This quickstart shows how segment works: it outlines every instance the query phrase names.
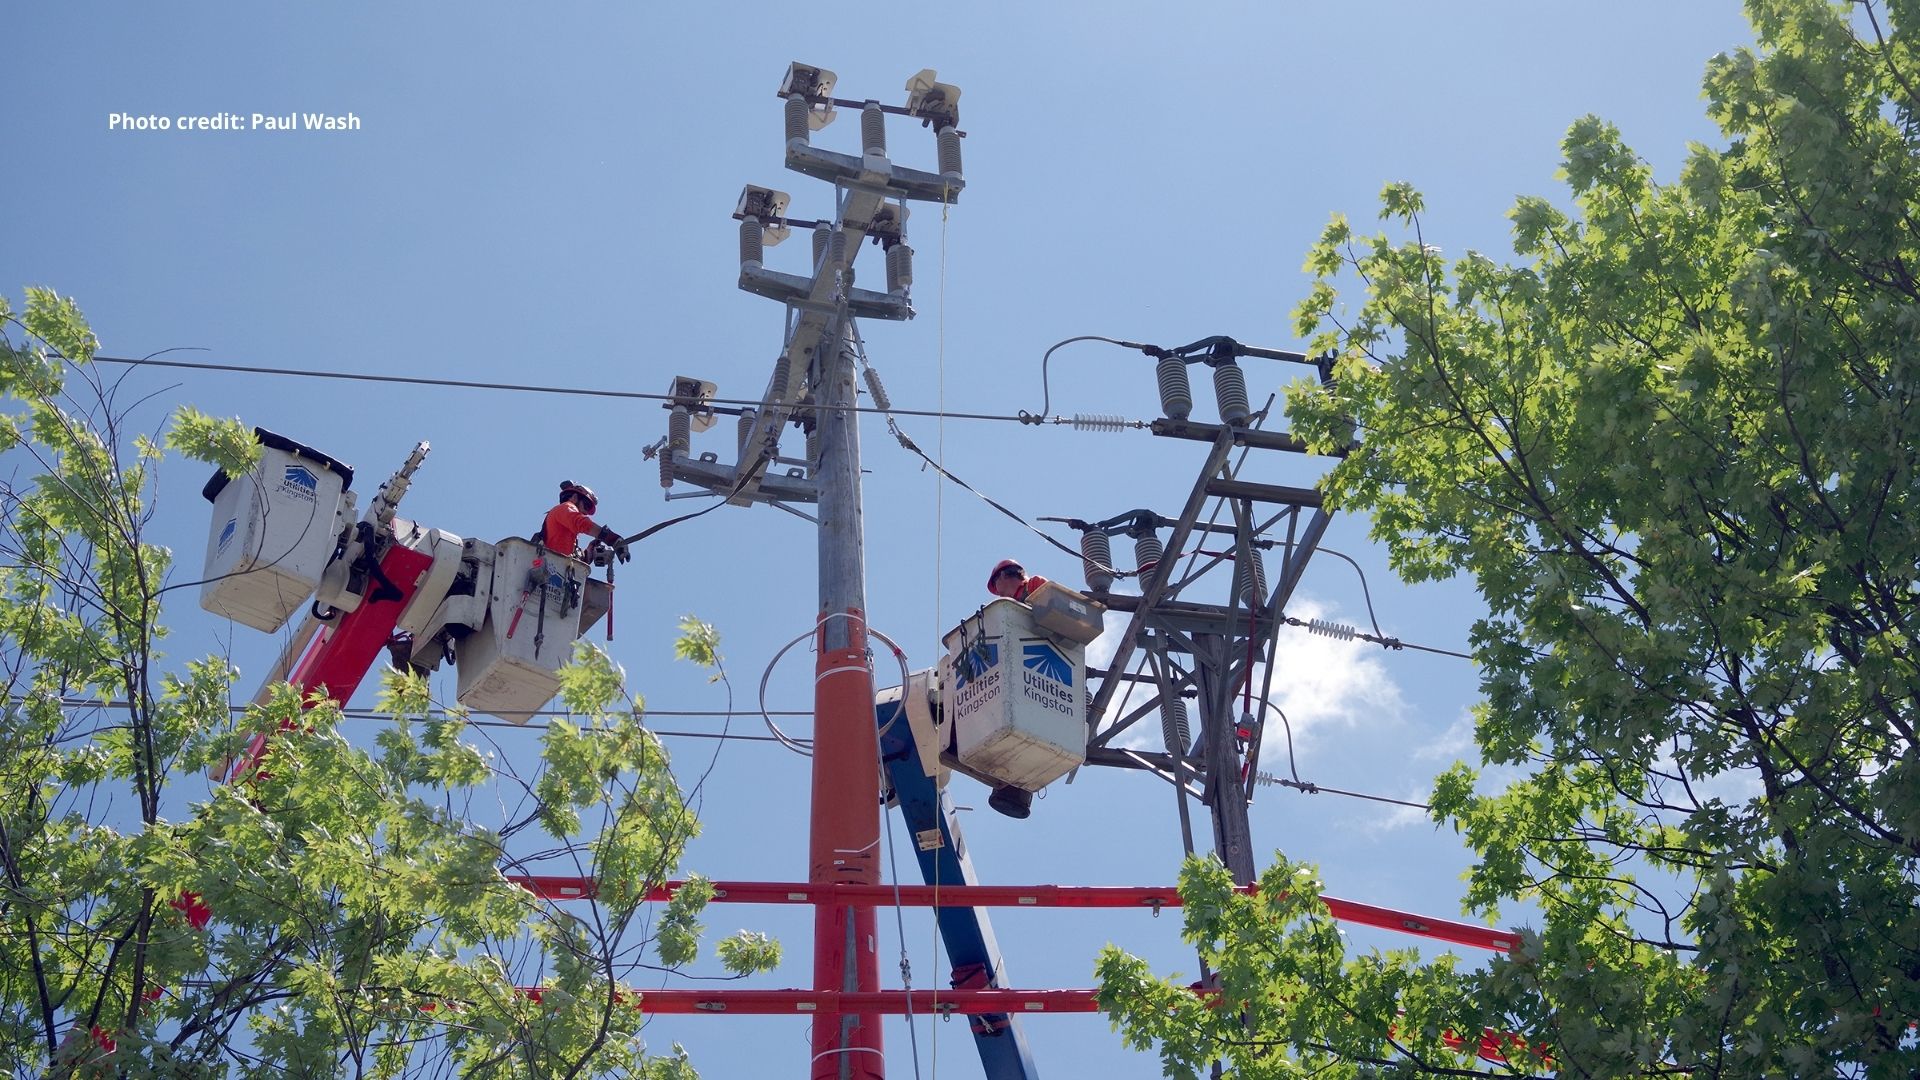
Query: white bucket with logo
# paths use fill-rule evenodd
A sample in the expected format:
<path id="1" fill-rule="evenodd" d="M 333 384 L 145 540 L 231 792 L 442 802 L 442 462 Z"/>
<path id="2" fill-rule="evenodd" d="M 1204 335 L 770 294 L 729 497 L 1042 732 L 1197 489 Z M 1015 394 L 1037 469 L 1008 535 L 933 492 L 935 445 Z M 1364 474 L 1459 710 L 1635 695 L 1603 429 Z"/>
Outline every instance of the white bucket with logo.
<path id="1" fill-rule="evenodd" d="M 943 638 L 947 651 L 942 661 L 942 702 L 947 721 L 953 725 L 955 757 L 967 768 L 1028 791 L 1036 791 L 1084 762 L 1086 739 L 1084 646 L 1038 629 L 1027 606 L 1004 597 L 991 602 Z"/>
<path id="2" fill-rule="evenodd" d="M 291 441 L 256 428 L 264 447 L 256 469 L 236 478 L 218 472 L 203 490 L 213 508 L 200 597 L 201 608 L 267 633 L 279 630 L 313 593 L 336 545 L 342 496 L 351 479 L 351 468 Z"/>
<path id="3" fill-rule="evenodd" d="M 559 689 L 558 669 L 572 656 L 573 644 L 582 634 L 582 609 L 590 570 L 584 563 L 568 558 L 518 537 L 501 540 L 494 550 L 485 621 L 472 633 L 455 642 L 456 700 L 468 709 L 524 724 L 554 698 Z"/>

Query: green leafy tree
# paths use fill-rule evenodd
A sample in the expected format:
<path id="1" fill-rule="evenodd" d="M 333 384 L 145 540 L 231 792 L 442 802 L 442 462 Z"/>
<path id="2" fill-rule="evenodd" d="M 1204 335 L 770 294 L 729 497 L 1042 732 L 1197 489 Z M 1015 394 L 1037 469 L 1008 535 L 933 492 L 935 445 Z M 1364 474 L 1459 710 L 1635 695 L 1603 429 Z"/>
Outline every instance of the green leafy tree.
<path id="1" fill-rule="evenodd" d="M 162 447 L 146 437 L 126 438 L 114 387 L 89 364 L 97 344 L 73 302 L 36 288 L 18 316 L 1 300 L 0 450 L 13 467 L 0 485 L 0 1064 L 13 1075 L 244 1076 L 692 1076 L 684 1053 L 650 1057 L 638 1035 L 645 1008 L 631 978 L 694 960 L 708 888 L 697 881 L 649 917 L 646 892 L 673 873 L 698 823 L 617 667 L 601 652 L 582 645 L 562 681 L 568 717 L 551 722 L 530 773 L 475 744 L 463 714 L 433 710 L 423 679 L 389 673 L 378 708 L 393 718 L 367 748 L 347 740 L 335 705 L 300 701 L 289 686 L 238 712 L 229 708 L 235 672 L 217 658 L 167 668 L 159 651 L 170 587 L 168 552 L 145 541 Z M 255 441 L 242 426 L 181 409 L 165 437 L 173 448 L 237 473 L 251 464 Z M 592 903 L 547 904 L 502 876 L 534 849 L 601 883 Z M 245 784 L 212 786 L 200 778 L 259 733 L 269 736 L 267 769 Z M 746 932 L 718 948 L 723 965 L 738 975 L 777 964 L 778 945 Z M 724 676 L 713 629 L 694 621 L 683 654 Z M 494 829 L 477 807 L 519 805 Z"/>
<path id="2" fill-rule="evenodd" d="M 1218 1056 L 1246 1076 L 1535 1071 L 1584 1076 L 1911 1076 L 1920 1066 L 1913 1023 L 1920 1013 L 1920 656 L 1920 473 L 1920 5 L 1748 0 L 1758 45 L 1711 60 L 1704 90 L 1725 147 L 1694 146 L 1676 182 L 1660 184 L 1604 121 L 1579 120 L 1563 142 L 1571 207 L 1526 197 L 1513 209 L 1514 264 L 1470 252 L 1449 262 L 1422 232 L 1420 196 L 1397 184 L 1382 196 L 1391 235 L 1359 235 L 1336 218 L 1308 260 L 1319 281 L 1299 312 L 1302 333 L 1341 354 L 1333 387 L 1299 388 L 1289 399 L 1296 428 L 1322 450 L 1359 442 L 1324 482 L 1331 504 L 1368 514 L 1398 573 L 1410 582 L 1470 576 L 1490 610 L 1471 635 L 1485 695 L 1475 715 L 1483 772 L 1460 764 L 1437 780 L 1432 817 L 1459 830 L 1476 854 L 1464 906 L 1492 918 L 1519 902 L 1538 912 L 1518 949 L 1483 966 L 1396 952 L 1348 959 L 1287 863 L 1267 873 L 1259 899 L 1230 893 L 1220 872 L 1190 866 L 1187 932 L 1221 974 L 1221 1001 L 1203 1006 L 1116 952 L 1102 958 L 1105 992 L 1128 1039 L 1163 1042 L 1171 1070 L 1188 1074 Z M 1507 1065 L 1473 1059 L 1483 1027 L 1504 1035 Z M 1350 313 L 1338 299 L 1357 287 L 1365 296 Z"/>

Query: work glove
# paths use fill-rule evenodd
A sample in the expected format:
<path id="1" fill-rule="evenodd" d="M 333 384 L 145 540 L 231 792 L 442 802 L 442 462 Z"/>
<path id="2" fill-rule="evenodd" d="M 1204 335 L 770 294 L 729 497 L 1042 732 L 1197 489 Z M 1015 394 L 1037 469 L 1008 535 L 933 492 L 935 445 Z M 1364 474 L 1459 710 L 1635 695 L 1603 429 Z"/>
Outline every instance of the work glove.
<path id="1" fill-rule="evenodd" d="M 621 542 L 613 545 L 613 553 L 620 563 L 626 563 L 630 562 L 631 556 L 630 547 L 627 543 Z"/>

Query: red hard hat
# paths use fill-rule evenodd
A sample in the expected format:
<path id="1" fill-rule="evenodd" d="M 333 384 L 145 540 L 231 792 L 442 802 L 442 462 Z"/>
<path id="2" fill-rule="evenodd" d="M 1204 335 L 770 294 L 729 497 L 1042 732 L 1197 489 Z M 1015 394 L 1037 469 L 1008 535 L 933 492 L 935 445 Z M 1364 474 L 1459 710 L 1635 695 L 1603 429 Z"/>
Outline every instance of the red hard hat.
<path id="1" fill-rule="evenodd" d="M 578 495 L 584 498 L 588 504 L 585 511 L 590 514 L 597 512 L 597 497 L 591 489 L 583 485 L 577 484 L 569 480 L 562 480 L 560 487 L 560 499 L 564 500 L 571 495 Z"/>
<path id="2" fill-rule="evenodd" d="M 987 587 L 991 593 L 994 580 L 999 576 L 1002 571 L 1010 567 L 1021 570 L 1024 575 L 1024 568 L 1017 560 L 1009 559 L 1004 559 L 995 565 L 989 575 Z"/>

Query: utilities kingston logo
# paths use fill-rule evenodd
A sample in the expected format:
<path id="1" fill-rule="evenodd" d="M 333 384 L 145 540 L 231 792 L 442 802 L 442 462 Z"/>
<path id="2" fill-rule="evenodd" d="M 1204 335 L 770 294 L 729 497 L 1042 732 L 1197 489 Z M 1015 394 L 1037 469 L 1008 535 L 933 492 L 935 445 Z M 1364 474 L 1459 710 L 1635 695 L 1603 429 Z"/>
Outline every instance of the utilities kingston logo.
<path id="1" fill-rule="evenodd" d="M 292 465 L 284 467 L 283 486 L 309 499 L 316 497 L 318 485 L 317 476 L 304 466 Z"/>
<path id="2" fill-rule="evenodd" d="M 1024 667 L 1052 680 L 1068 686 L 1072 685 L 1072 665 L 1050 644 L 1043 642 L 1025 644 L 1024 649 Z"/>
<path id="3" fill-rule="evenodd" d="M 997 643 L 985 642 L 976 642 L 961 651 L 954 659 L 955 692 L 982 676 L 999 663 L 999 649 Z"/>
<path id="4" fill-rule="evenodd" d="M 230 518 L 223 527 L 218 537 L 216 550 L 220 553 L 224 551 L 235 535 L 237 530 L 237 518 Z"/>

